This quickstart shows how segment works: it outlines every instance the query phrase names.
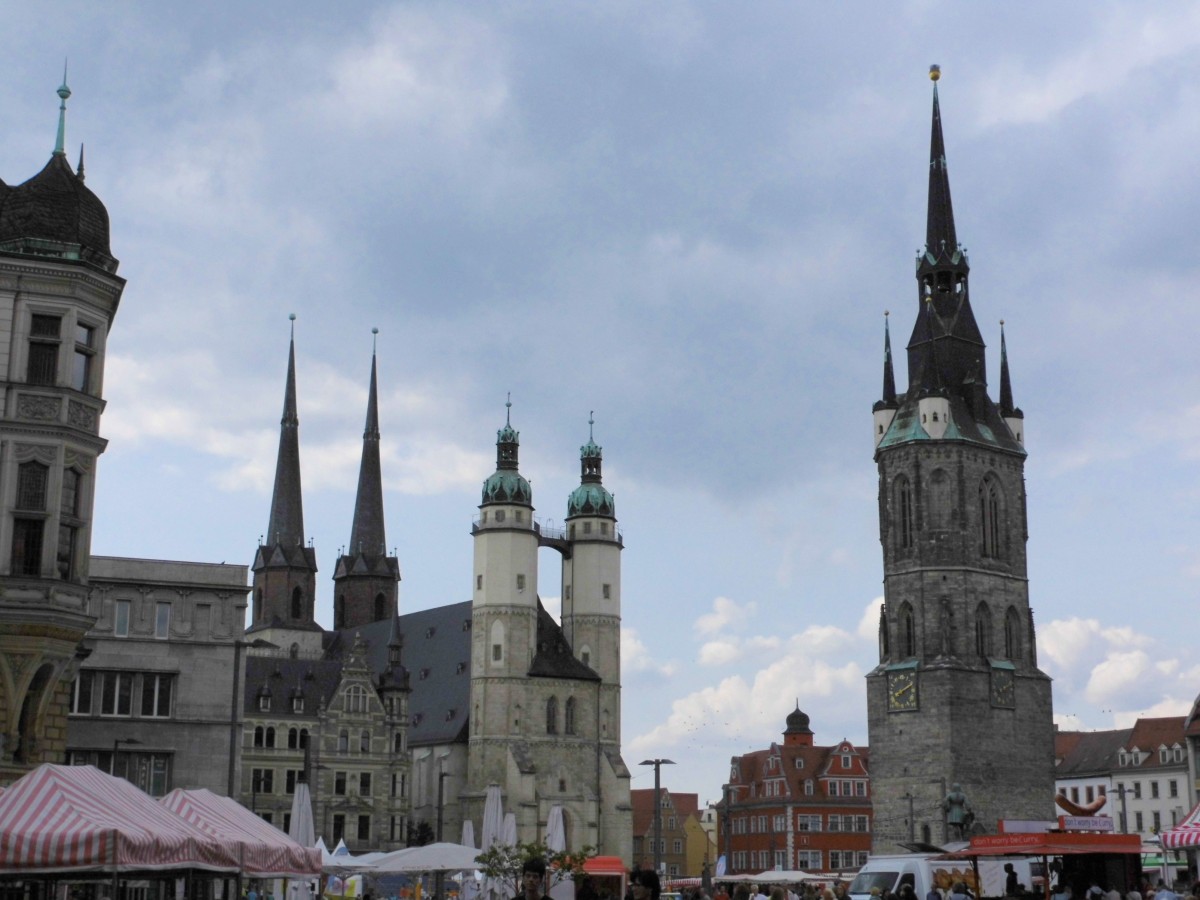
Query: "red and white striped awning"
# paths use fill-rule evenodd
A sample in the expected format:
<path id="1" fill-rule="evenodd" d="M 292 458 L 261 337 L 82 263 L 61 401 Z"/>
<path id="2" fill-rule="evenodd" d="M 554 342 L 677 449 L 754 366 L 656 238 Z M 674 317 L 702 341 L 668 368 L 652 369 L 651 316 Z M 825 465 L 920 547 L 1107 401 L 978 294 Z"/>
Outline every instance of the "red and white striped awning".
<path id="1" fill-rule="evenodd" d="M 158 802 L 191 825 L 215 839 L 221 840 L 237 853 L 243 874 L 258 878 L 307 878 L 319 876 L 323 870 L 320 850 L 301 846 L 283 832 L 231 799 L 204 789 L 192 790 L 176 789 Z"/>
<path id="2" fill-rule="evenodd" d="M 1165 849 L 1179 849 L 1200 846 L 1200 803 L 1198 803 L 1179 824 L 1160 833 L 1161 846 Z"/>
<path id="3" fill-rule="evenodd" d="M 239 866 L 235 851 L 183 821 L 126 780 L 113 777 L 90 766 L 68 766 L 45 764 L 19 779 L 0 794 L 0 871 L 15 873 L 78 871 L 128 872 L 191 868 L 235 872 Z"/>

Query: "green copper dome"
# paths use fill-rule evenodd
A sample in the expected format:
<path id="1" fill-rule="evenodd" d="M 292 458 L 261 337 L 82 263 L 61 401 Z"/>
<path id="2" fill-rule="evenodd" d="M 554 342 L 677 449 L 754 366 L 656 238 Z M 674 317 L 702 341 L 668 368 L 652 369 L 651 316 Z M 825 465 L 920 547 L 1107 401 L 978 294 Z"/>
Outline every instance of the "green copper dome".
<path id="1" fill-rule="evenodd" d="M 595 443 L 592 432 L 593 418 L 589 416 L 589 440 L 580 449 L 581 465 L 581 484 L 571 494 L 568 500 L 567 517 L 583 515 L 615 516 L 615 503 L 612 495 L 602 484 L 601 470 L 602 460 L 602 448 Z"/>
<path id="2" fill-rule="evenodd" d="M 511 400 L 506 403 L 506 423 L 497 433 L 497 470 L 483 483 L 482 504 L 497 503 L 508 503 L 531 504 L 532 493 L 530 483 L 518 472 L 519 432 L 512 428 L 510 420 Z"/>

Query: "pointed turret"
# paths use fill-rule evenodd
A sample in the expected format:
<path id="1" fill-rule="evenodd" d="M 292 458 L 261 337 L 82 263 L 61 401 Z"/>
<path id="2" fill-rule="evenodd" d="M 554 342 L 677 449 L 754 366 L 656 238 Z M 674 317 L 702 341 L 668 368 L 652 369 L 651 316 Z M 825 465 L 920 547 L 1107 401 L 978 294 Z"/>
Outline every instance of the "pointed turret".
<path id="1" fill-rule="evenodd" d="M 874 417 L 874 438 L 876 447 L 881 442 L 895 417 L 898 405 L 893 367 L 889 323 L 889 311 L 885 310 L 885 336 L 883 382 L 883 397 L 875 403 L 873 409 Z"/>
<path id="2" fill-rule="evenodd" d="M 528 481 L 518 472 L 519 434 L 511 425 L 511 396 L 506 402 L 506 425 L 498 430 L 496 443 L 497 451 L 496 471 L 484 482 L 482 500 L 483 505 L 496 503 L 532 506 L 531 488 Z"/>
<path id="3" fill-rule="evenodd" d="M 267 534 L 260 543 L 253 566 L 254 578 L 253 626 L 246 631 L 276 626 L 306 629 L 319 629 L 314 620 L 315 575 L 317 571 L 315 551 L 311 546 L 305 546 L 300 468 L 294 341 L 295 314 L 290 314 L 291 328 L 286 382 L 273 494 Z"/>
<path id="4" fill-rule="evenodd" d="M 398 559 L 387 554 L 384 516 L 380 448 L 376 354 L 373 346 L 359 480 L 350 541 L 347 552 L 338 559 L 333 577 L 335 585 L 334 628 L 352 628 L 397 615 L 397 583 L 401 580 Z M 373 336 L 378 334 L 378 328 L 372 330 Z"/>
<path id="5" fill-rule="evenodd" d="M 951 197 L 937 86 L 937 81 L 940 77 L 940 68 L 935 66 L 931 68 L 931 78 L 934 82 L 929 181 L 928 192 L 926 251 L 936 257 L 953 255 L 958 247 Z"/>
<path id="6" fill-rule="evenodd" d="M 594 418 L 589 414 L 589 441 L 580 448 L 581 470 L 581 484 L 569 496 L 567 516 L 568 520 L 579 515 L 615 517 L 615 503 L 612 496 L 602 483 L 602 448 L 595 443 L 593 434 Z"/>
<path id="7" fill-rule="evenodd" d="M 1004 320 L 1001 320 L 1001 352 L 1000 399 L 999 403 L 1000 413 L 1016 440 L 1023 446 L 1024 442 L 1024 416 L 1022 411 L 1014 405 L 1007 355 Z"/>
<path id="8" fill-rule="evenodd" d="M 65 131 L 66 109 L 66 100 L 70 97 L 72 92 L 67 84 L 67 66 L 65 61 L 63 82 L 57 90 L 57 94 L 60 98 L 59 116 L 56 141 L 54 151 L 55 155 L 65 155 Z"/>

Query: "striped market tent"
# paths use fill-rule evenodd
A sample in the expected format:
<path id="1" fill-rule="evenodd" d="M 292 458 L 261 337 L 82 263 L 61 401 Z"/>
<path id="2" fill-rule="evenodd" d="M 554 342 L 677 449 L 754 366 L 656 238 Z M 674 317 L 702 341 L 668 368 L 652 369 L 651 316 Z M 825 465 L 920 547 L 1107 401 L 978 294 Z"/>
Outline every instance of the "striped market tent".
<path id="1" fill-rule="evenodd" d="M 210 836 L 227 844 L 237 855 L 242 873 L 255 878 L 314 878 L 322 873 L 322 858 L 319 849 L 302 847 L 289 836 L 233 800 L 204 789 L 190 790 L 176 789 L 157 802 L 190 825 Z"/>
<path id="2" fill-rule="evenodd" d="M 1159 836 L 1162 848 L 1167 849 L 1185 849 L 1200 846 L 1200 804 L 1197 804 L 1179 824 L 1172 828 L 1162 831 Z"/>
<path id="3" fill-rule="evenodd" d="M 237 872 L 237 852 L 182 820 L 126 780 L 113 777 L 93 767 L 44 764 L 9 786 L 0 797 L 0 870 L 8 875 L 23 873 L 104 872 L 108 873 L 194 869 L 222 872 Z"/>

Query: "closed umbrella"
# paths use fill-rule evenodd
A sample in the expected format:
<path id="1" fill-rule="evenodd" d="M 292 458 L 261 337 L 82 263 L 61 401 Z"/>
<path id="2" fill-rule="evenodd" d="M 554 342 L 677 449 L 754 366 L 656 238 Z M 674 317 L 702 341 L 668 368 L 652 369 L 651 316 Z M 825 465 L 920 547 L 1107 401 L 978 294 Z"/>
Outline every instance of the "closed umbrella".
<path id="1" fill-rule="evenodd" d="M 501 842 L 508 846 L 516 846 L 517 842 L 517 828 L 515 814 L 511 812 L 504 815 L 501 837 Z"/>
<path id="2" fill-rule="evenodd" d="M 553 805 L 549 811 L 545 841 L 548 849 L 554 852 L 562 852 L 566 850 L 566 838 L 563 811 L 561 805 Z"/>
<path id="3" fill-rule="evenodd" d="M 476 846 L 473 822 L 469 819 L 463 821 L 462 826 L 462 834 L 460 843 L 465 846 L 475 848 Z"/>

